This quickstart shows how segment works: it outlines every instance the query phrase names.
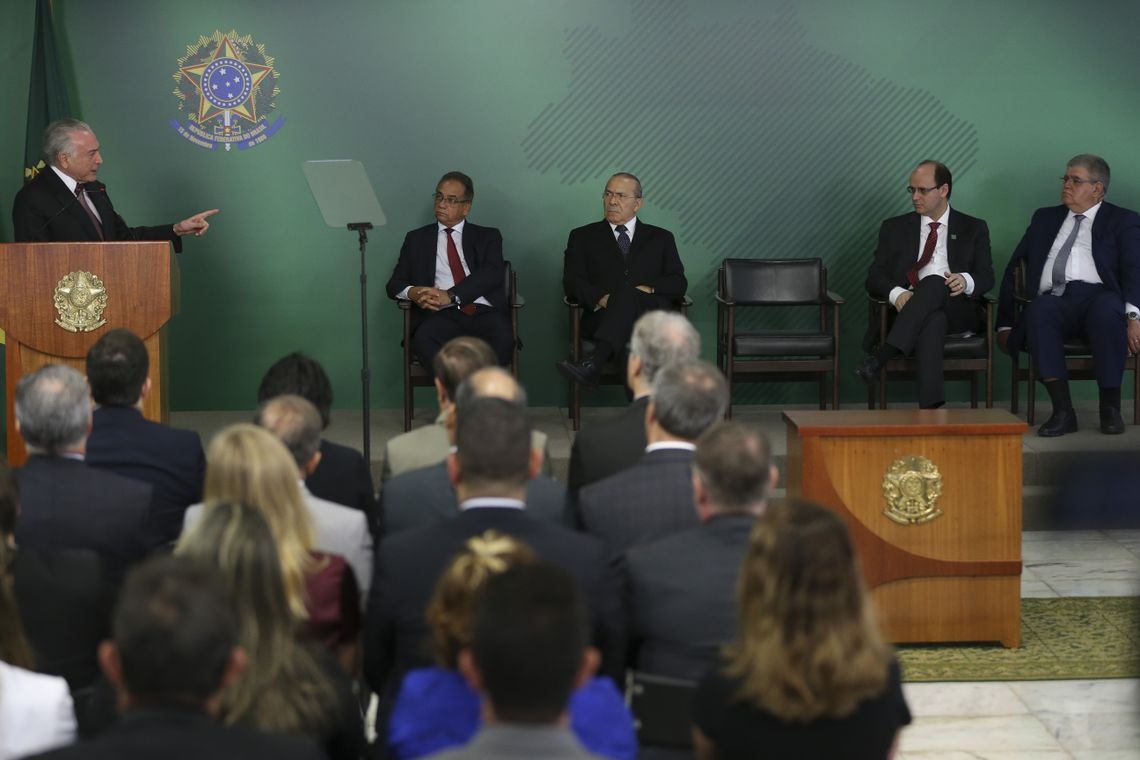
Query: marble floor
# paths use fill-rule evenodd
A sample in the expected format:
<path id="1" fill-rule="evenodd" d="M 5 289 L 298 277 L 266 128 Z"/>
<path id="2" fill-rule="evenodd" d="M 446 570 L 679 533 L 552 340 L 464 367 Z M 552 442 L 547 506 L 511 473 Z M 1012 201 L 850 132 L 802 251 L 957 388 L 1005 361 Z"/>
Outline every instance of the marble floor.
<path id="1" fill-rule="evenodd" d="M 1106 680 L 904 684 L 904 691 L 915 721 L 902 734 L 896 760 L 1048 760 L 1070 758 L 1082 760 L 1140 760 L 1140 681 L 1133 679 Z M 1140 531 L 1097 531 L 1063 532 L 1024 532 L 1022 597 L 1091 596 L 1132 596 L 1140 594 Z"/>

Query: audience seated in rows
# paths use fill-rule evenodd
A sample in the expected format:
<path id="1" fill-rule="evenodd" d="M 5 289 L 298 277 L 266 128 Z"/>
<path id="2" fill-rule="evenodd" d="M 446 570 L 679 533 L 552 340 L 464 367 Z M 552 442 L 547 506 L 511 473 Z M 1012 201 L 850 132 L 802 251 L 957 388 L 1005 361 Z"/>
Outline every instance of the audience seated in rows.
<path id="1" fill-rule="evenodd" d="M 258 509 L 264 515 L 276 542 L 289 606 L 296 618 L 303 621 L 309 634 L 325 643 L 352 673 L 360 625 L 358 587 L 351 568 L 341 556 L 318 551 L 315 542 L 315 528 L 298 484 L 299 475 L 295 462 L 280 440 L 267 431 L 250 424 L 236 424 L 218 433 L 208 446 L 204 504 L 191 507 L 186 513 L 186 528 L 190 529 L 209 510 L 222 503 L 239 503 Z"/>
<path id="2" fill-rule="evenodd" d="M 642 458 L 636 465 L 585 488 L 580 492 L 580 511 L 585 530 L 603 540 L 610 555 L 616 557 L 634 545 L 698 526 L 692 483 L 691 469 L 696 438 L 723 417 L 728 401 L 728 390 L 723 376 L 716 367 L 701 361 L 673 362 L 659 371 L 653 384 L 645 422 L 648 445 Z"/>
<path id="3" fill-rule="evenodd" d="M 631 621 L 628 626 L 633 665 L 638 672 L 696 681 L 715 664 L 720 650 L 732 637 L 736 627 L 735 587 L 755 519 L 765 511 L 770 490 L 776 485 L 778 474 L 772 461 L 770 445 L 762 433 L 736 422 L 719 422 L 697 439 L 692 478 L 699 526 L 653 542 L 633 547 L 624 556 L 624 607 Z"/>
<path id="4" fill-rule="evenodd" d="M 0 760 L 10 760 L 71 743 L 76 735 L 76 720 L 67 682 L 61 677 L 33 672 L 34 664 L 33 653 L 24 636 L 19 613 L 11 590 L 12 580 L 8 573 L 14 550 L 5 536 L 0 539 Z M 2 477 L 9 480 L 7 467 L 2 465 Z"/>
<path id="5" fill-rule="evenodd" d="M 387 536 L 378 546 L 367 614 L 364 672 L 368 683 L 381 697 L 381 708 L 388 706 L 405 671 L 430 664 L 425 643 L 428 633 L 423 614 L 439 577 L 468 539 L 494 529 L 526 542 L 540 556 L 567 570 L 580 584 L 589 601 L 594 617 L 596 639 L 607 658 L 608 674 L 621 676 L 622 641 L 615 589 L 607 575 L 602 544 L 595 539 L 525 514 L 526 483 L 539 469 L 539 456 L 530 445 L 530 422 L 523 406 L 500 398 L 471 397 L 462 387 L 457 395 L 456 452 L 447 458 L 448 473 L 458 495 L 460 514 L 454 518 Z"/>
<path id="6" fill-rule="evenodd" d="M 316 760 L 325 757 L 311 740 L 293 736 L 270 736 L 242 727 L 226 727 L 217 719 L 227 691 L 243 679 L 247 661 L 246 651 L 239 647 L 239 625 L 233 601 L 214 572 L 171 557 L 160 557 L 140 565 L 128 578 L 114 613 L 113 640 L 101 644 L 99 658 L 104 671 L 117 690 L 122 715 L 102 736 L 38 756 L 41 760 L 149 760 L 159 757 L 169 760 L 235 760 L 261 756 L 283 760 Z"/>
<path id="7" fill-rule="evenodd" d="M 147 543 L 153 547 L 170 545 L 176 540 L 181 530 L 185 510 L 202 499 L 205 459 L 200 437 L 197 432 L 176 429 L 145 419 L 141 405 L 150 393 L 149 358 L 144 342 L 126 328 L 108 331 L 89 349 L 86 359 L 87 378 L 95 405 L 92 430 L 87 442 L 86 459 L 88 464 L 136 480 L 148 483 L 154 488 L 148 521 Z"/>
<path id="8" fill-rule="evenodd" d="M 447 430 L 448 420 L 454 411 L 455 394 L 460 384 L 478 370 L 498 366 L 494 350 L 485 341 L 473 336 L 459 336 L 446 342 L 433 359 L 432 368 L 440 412 L 434 424 L 415 429 L 395 436 L 385 443 L 381 480 L 386 482 L 391 477 L 442 462 L 446 459 L 451 445 Z M 532 444 L 536 450 L 543 453 L 543 473 L 550 475 L 550 465 L 546 434 L 538 430 L 532 430 Z"/>
<path id="9" fill-rule="evenodd" d="M 651 311 L 639 318 L 633 328 L 626 368 L 626 382 L 633 397 L 632 402 L 618 414 L 583 428 L 575 436 L 571 450 L 566 488 L 576 515 L 579 493 L 582 488 L 633 466 L 643 457 L 647 443 L 645 421 L 651 388 L 659 369 L 673 362 L 699 359 L 700 335 L 683 315 L 665 311 Z"/>
<path id="10" fill-rule="evenodd" d="M 483 727 L 467 746 L 431 756 L 443 760 L 558 758 L 564 760 L 585 760 L 598 757 L 584 749 L 569 727 L 568 705 L 572 691 L 587 684 L 598 667 L 598 652 L 589 647 L 589 617 L 580 587 L 555 565 L 540 562 L 515 566 L 489 579 L 477 602 L 471 629 L 471 645 L 460 652 L 457 664 L 472 687 L 483 696 Z"/>
<path id="11" fill-rule="evenodd" d="M 143 558 L 148 550 L 146 529 L 153 491 L 153 486 L 87 465 L 84 460 L 87 439 L 92 423 L 92 410 L 87 382 L 76 370 L 63 365 L 46 365 L 22 377 L 17 386 L 15 400 L 16 425 L 30 456 L 24 466 L 15 472 L 20 494 L 20 508 L 14 534 L 19 547 L 40 550 L 77 549 L 93 550 L 101 557 L 111 582 L 118 586 L 130 566 Z"/>
<path id="12" fill-rule="evenodd" d="M 380 534 L 385 535 L 455 517 L 459 512 L 455 488 L 449 480 L 446 459 L 434 464 L 395 476 L 383 485 L 380 497 Z M 528 515 L 569 525 L 571 521 L 564 487 L 541 472 L 527 482 L 525 499 Z M 475 371 L 461 384 L 462 392 L 472 397 L 490 397 L 501 398 L 526 409 L 526 393 L 512 375 L 501 367 L 493 366 Z M 447 416 L 445 431 L 449 448 L 455 445 L 455 414 L 453 405 Z M 542 457 L 540 450 L 531 446 L 535 456 Z M 436 358 L 448 351 L 449 342 Z M 469 337 L 455 340 L 476 340 Z"/>
<path id="13" fill-rule="evenodd" d="M 754 527 L 741 571 L 737 633 L 720 664 L 700 682 L 695 700 L 695 741 L 698 758 L 812 758 L 885 760 L 893 754 L 897 733 L 912 720 L 901 689 L 899 665 L 880 634 L 847 528 L 835 512 L 807 502 L 769 505 Z"/>
<path id="14" fill-rule="evenodd" d="M 358 450 L 322 438 L 320 446 L 321 459 L 316 468 L 306 479 L 307 488 L 317 497 L 357 509 L 369 515 L 375 508 L 375 493 L 369 464 Z M 301 396 L 315 405 L 320 415 L 322 430 L 328 428 L 333 397 L 331 382 L 322 366 L 315 360 L 304 354 L 296 352 L 284 357 L 271 366 L 261 380 L 257 395 L 258 405 L 280 395 L 292 394 Z"/>
<path id="15" fill-rule="evenodd" d="M 532 564 L 538 560 L 532 549 L 508 535 L 489 531 L 468 541 L 440 577 L 427 608 L 427 619 L 431 629 L 436 666 L 409 671 L 403 679 L 389 723 L 388 744 L 392 757 L 405 760 L 468 742 L 480 727 L 480 699 L 457 669 L 460 652 L 471 645 L 472 612 L 488 579 L 518 564 Z M 571 729 L 584 746 L 603 757 L 633 759 L 638 753 L 630 712 L 611 678 L 593 677 L 571 695 L 569 707 Z"/>
<path id="16" fill-rule="evenodd" d="M 264 402 L 257 411 L 256 424 L 274 434 L 285 444 L 298 468 L 300 489 L 315 529 L 314 545 L 318 550 L 343 556 L 352 568 L 363 598 L 371 579 L 373 542 L 368 528 L 366 515 L 360 511 L 314 496 L 305 485 L 304 478 L 317 469 L 321 460 L 320 445 L 321 420 L 316 407 L 304 398 L 294 395 L 282 395 Z"/>
<path id="17" fill-rule="evenodd" d="M 331 760 L 352 760 L 360 756 L 363 745 L 363 730 L 359 710 L 348 679 L 329 652 L 314 641 L 302 642 L 295 637 L 300 619 L 287 597 L 275 538 L 264 511 L 237 503 L 215 503 L 180 541 L 175 554 L 204 568 L 217 568 L 237 605 L 238 641 L 249 663 L 243 676 L 229 685 L 220 695 L 219 714 L 224 722 L 276 733 L 299 733 L 317 737 Z"/>

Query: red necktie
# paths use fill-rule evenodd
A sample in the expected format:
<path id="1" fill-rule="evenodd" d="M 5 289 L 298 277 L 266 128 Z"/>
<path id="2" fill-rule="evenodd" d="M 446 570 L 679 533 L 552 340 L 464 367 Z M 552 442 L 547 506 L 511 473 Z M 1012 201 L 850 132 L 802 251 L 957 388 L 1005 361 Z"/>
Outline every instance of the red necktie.
<path id="1" fill-rule="evenodd" d="M 907 278 L 911 286 L 916 286 L 918 283 L 918 273 L 923 268 L 931 261 L 937 242 L 937 230 L 940 225 L 938 222 L 930 222 L 930 231 L 925 243 L 921 256 L 917 263 L 908 271 Z"/>
<path id="2" fill-rule="evenodd" d="M 100 239 L 104 239 L 103 231 L 100 221 L 93 211 L 85 194 L 85 189 L 83 184 L 77 184 L 75 191 L 77 201 L 89 217 Z"/>
<path id="3" fill-rule="evenodd" d="M 449 267 L 453 276 L 454 285 L 459 285 L 466 277 L 452 234 L 455 230 L 452 228 L 444 228 L 448 235 L 447 242 L 447 254 Z M 462 305 L 460 309 L 463 313 L 469 315 L 473 315 L 476 311 L 476 307 L 474 303 Z"/>

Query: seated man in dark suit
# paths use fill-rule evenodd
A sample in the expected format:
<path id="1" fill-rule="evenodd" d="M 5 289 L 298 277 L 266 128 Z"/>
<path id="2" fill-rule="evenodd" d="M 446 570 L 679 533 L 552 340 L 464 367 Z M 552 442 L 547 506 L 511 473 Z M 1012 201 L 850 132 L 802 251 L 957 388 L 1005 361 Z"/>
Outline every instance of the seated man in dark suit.
<path id="1" fill-rule="evenodd" d="M 620 632 L 621 615 L 617 608 L 617 593 L 607 572 L 602 544 L 595 539 L 526 515 L 526 483 L 538 471 L 538 459 L 530 445 L 530 423 L 524 408 L 500 398 L 464 398 L 460 394 L 456 427 L 457 450 L 447 461 L 448 475 L 458 495 L 460 514 L 454 518 L 387 536 L 377 547 L 364 640 L 364 673 L 369 686 L 388 704 L 407 668 L 429 665 L 425 609 L 440 573 L 468 539 L 491 529 L 514 536 L 529 545 L 540 556 L 568 572 L 578 582 L 592 609 L 597 644 L 606 658 L 608 675 L 621 676 L 624 639 Z"/>
<path id="2" fill-rule="evenodd" d="M 104 185 L 95 178 L 103 161 L 98 140 L 87 123 L 74 119 L 62 119 L 47 125 L 44 136 L 44 156 L 50 167 L 41 171 L 15 195 L 12 215 L 16 242 L 88 242 L 138 240 L 171 241 L 176 251 L 181 251 L 181 237 L 187 235 L 202 236 L 209 228 L 208 218 L 218 212 L 218 208 L 202 212 L 172 225 L 132 228 L 116 213 Z"/>
<path id="3" fill-rule="evenodd" d="M 20 379 L 15 400 L 16 426 L 30 454 L 27 463 L 16 472 L 21 506 L 15 533 L 18 546 L 43 550 L 66 549 L 90 549 L 99 554 L 113 583 L 119 583 L 129 567 L 144 557 L 148 550 L 147 537 L 148 515 L 154 491 L 151 485 L 86 465 L 84 458 L 92 416 L 88 385 L 80 373 L 64 365 L 46 365 Z"/>
<path id="4" fill-rule="evenodd" d="M 699 526 L 659 540 L 631 548 L 623 557 L 625 608 L 630 616 L 629 630 L 635 667 L 642 672 L 696 681 L 715 665 L 720 650 L 735 635 L 737 575 L 747 549 L 754 520 L 764 510 L 770 490 L 776 486 L 778 475 L 772 459 L 770 445 L 762 433 L 736 422 L 719 422 L 697 440 L 693 471 L 693 482 Z"/>
<path id="5" fill-rule="evenodd" d="M 944 405 L 943 359 L 945 335 L 983 330 L 984 309 L 981 300 L 994 282 L 988 227 L 984 221 L 949 208 L 953 177 L 946 165 L 930 160 L 921 162 L 910 175 L 908 191 L 915 212 L 885 220 L 880 229 L 878 245 L 865 283 L 869 295 L 889 301 L 896 311 L 883 345 L 876 345 L 879 338 L 878 325 L 869 325 L 863 348 L 872 353 L 856 370 L 857 376 L 868 384 L 876 382 L 884 364 L 896 356 L 913 354 L 916 358 L 920 408 L 937 408 Z"/>
<path id="6" fill-rule="evenodd" d="M 513 337 L 507 311 L 501 233 L 495 228 L 478 226 L 466 221 L 474 195 L 472 178 L 460 172 L 448 172 L 439 180 L 434 195 L 435 223 L 413 230 L 406 235 L 395 267 L 386 287 L 389 298 L 410 300 L 413 304 L 412 325 L 413 350 L 423 367 L 429 368 L 436 353 L 449 340 L 460 335 L 471 335 L 481 338 L 493 348 L 501 365 L 509 364 L 512 351 Z"/>
<path id="7" fill-rule="evenodd" d="M 87 375 L 93 399 L 98 406 L 93 413 L 93 429 L 88 439 L 86 461 L 91 465 L 152 485 L 155 491 L 149 517 L 149 543 L 153 546 L 166 545 L 176 540 L 182 528 L 183 514 L 188 506 L 201 501 L 205 467 L 205 459 L 199 435 L 192 431 L 175 429 L 146 419 L 141 412 L 143 402 L 150 392 L 149 357 L 144 343 L 128 329 L 114 329 L 102 336 L 88 351 L 86 362 Z"/>
<path id="8" fill-rule="evenodd" d="M 1110 181 L 1110 168 L 1101 157 L 1083 153 L 1069 160 L 1062 182 L 1061 206 L 1038 209 L 1009 261 L 1001 284 L 997 325 L 999 345 L 1016 357 L 1018 352 L 1029 351 L 1052 402 L 1053 414 L 1038 430 L 1039 436 L 1054 437 L 1077 431 L 1077 420 L 1070 394 L 1064 354 L 1065 339 L 1084 338 L 1091 348 L 1099 392 L 1100 429 L 1104 434 L 1121 434 L 1125 429 L 1120 412 L 1120 389 L 1126 355 L 1140 353 L 1140 214 L 1104 201 Z M 1014 268 L 1021 267 L 1029 302 L 1018 321 L 1014 323 Z"/>
<path id="9" fill-rule="evenodd" d="M 436 464 L 402 473 L 388 480 L 381 490 L 380 499 L 381 522 L 378 532 L 385 535 L 455 517 L 460 513 L 455 489 L 449 480 L 446 459 Z M 509 372 L 499 367 L 486 367 L 475 372 L 460 384 L 456 394 L 457 404 L 460 396 L 469 401 L 474 398 L 501 398 L 523 409 L 528 405 L 525 391 Z M 526 486 L 527 515 L 570 525 L 565 488 L 541 472 L 529 480 Z M 452 451 L 456 445 L 455 424 L 455 404 L 452 404 L 444 427 L 446 447 Z M 535 449 L 536 456 L 543 456 Z"/>
<path id="10" fill-rule="evenodd" d="M 634 466 L 585 488 L 580 492 L 580 514 L 586 531 L 602 539 L 610 556 L 618 556 L 632 546 L 697 526 L 691 469 L 696 439 L 723 417 L 728 401 L 728 390 L 724 377 L 716 367 L 701 361 L 687 361 L 670 364 L 660 370 L 654 382 L 646 417 L 647 445 L 643 458 Z"/>
<path id="11" fill-rule="evenodd" d="M 337 444 L 322 437 L 320 444 L 320 460 L 315 470 L 306 477 L 305 484 L 311 493 L 317 497 L 372 514 L 375 508 L 375 494 L 370 467 L 360 452 L 350 447 Z M 320 415 L 322 430 L 328 429 L 333 398 L 331 383 L 324 369 L 317 361 L 302 353 L 296 352 L 284 357 L 271 366 L 261 380 L 257 394 L 258 405 L 280 395 L 294 394 L 306 399 L 316 407 Z"/>
<path id="12" fill-rule="evenodd" d="M 691 323 L 680 314 L 655 309 L 640 317 L 635 324 L 631 338 L 626 370 L 626 382 L 633 395 L 633 402 L 620 413 L 608 419 L 583 428 L 575 436 L 571 451 L 567 487 L 569 497 L 576 512 L 578 494 L 581 488 L 635 465 L 643 456 L 647 442 L 645 420 L 652 384 L 660 368 L 675 361 L 696 360 L 700 352 L 700 336 Z"/>
<path id="13" fill-rule="evenodd" d="M 591 387 L 598 386 L 602 366 L 613 356 L 624 351 L 637 318 L 647 311 L 670 308 L 673 302 L 685 295 L 687 282 L 672 232 L 640 221 L 636 215 L 643 204 L 641 183 L 634 175 L 623 172 L 610 177 L 603 193 L 603 220 L 572 230 L 569 235 L 564 262 L 563 286 L 567 296 L 581 304 L 584 311 L 581 326 L 582 336 L 595 340 L 595 352 L 576 364 L 564 360 L 557 364 L 559 370 L 569 379 Z"/>
<path id="14" fill-rule="evenodd" d="M 218 694 L 243 673 L 247 655 L 237 646 L 238 616 L 222 582 L 210 571 L 167 556 L 147 562 L 132 572 L 115 609 L 112 640 L 103 642 L 98 655 L 105 674 L 118 693 L 122 715 L 107 732 L 91 740 L 37 756 L 48 760 L 148 760 L 155 758 L 197 760 L 207 757 L 223 760 L 256 757 L 316 760 L 324 756 L 313 742 L 299 738 L 261 734 L 242 727 L 225 727 L 217 718 Z"/>
<path id="15" fill-rule="evenodd" d="M 598 652 L 589 646 L 589 619 L 584 599 L 572 578 L 547 562 L 515 566 L 489 579 L 473 614 L 471 646 L 459 654 L 459 667 L 470 684 L 483 698 L 483 727 L 467 746 L 433 755 L 442 760 L 461 760 L 557 758 L 565 760 L 589 760 L 597 757 L 584 748 L 569 727 L 569 703 L 571 691 L 589 681 L 598 665 Z"/>

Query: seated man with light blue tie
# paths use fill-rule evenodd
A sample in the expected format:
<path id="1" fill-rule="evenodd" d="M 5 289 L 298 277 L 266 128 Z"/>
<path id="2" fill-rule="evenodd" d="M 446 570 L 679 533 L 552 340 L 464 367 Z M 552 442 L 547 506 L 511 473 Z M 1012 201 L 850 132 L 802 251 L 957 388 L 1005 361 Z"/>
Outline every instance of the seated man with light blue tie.
<path id="1" fill-rule="evenodd" d="M 1103 201 L 1110 182 L 1110 168 L 1101 157 L 1083 153 L 1069 160 L 1062 182 L 1062 206 L 1038 209 L 1010 260 L 1002 281 L 997 325 L 999 345 L 1016 357 L 1018 351 L 1029 350 L 1052 402 L 1053 414 L 1038 430 L 1039 436 L 1052 437 L 1076 431 L 1078 426 L 1069 391 L 1064 351 L 1064 340 L 1081 337 L 1090 344 L 1099 391 L 1100 427 L 1104 434 L 1123 434 L 1124 424 L 1120 412 L 1120 387 L 1127 354 L 1140 351 L 1140 214 Z M 1030 299 L 1019 320 L 1014 322 L 1014 268 L 1023 267 L 1026 294 Z"/>
<path id="2" fill-rule="evenodd" d="M 436 222 L 411 231 L 406 236 L 395 267 L 386 289 L 390 298 L 410 301 L 414 304 L 412 316 L 412 348 L 423 367 L 430 369 L 435 355 L 446 342 L 455 337 L 466 335 L 482 338 L 493 348 L 501 365 L 509 364 L 514 343 L 507 311 L 501 234 L 497 228 L 477 226 L 466 221 L 474 195 L 473 180 L 462 172 L 449 172 L 440 179 L 433 197 Z"/>

